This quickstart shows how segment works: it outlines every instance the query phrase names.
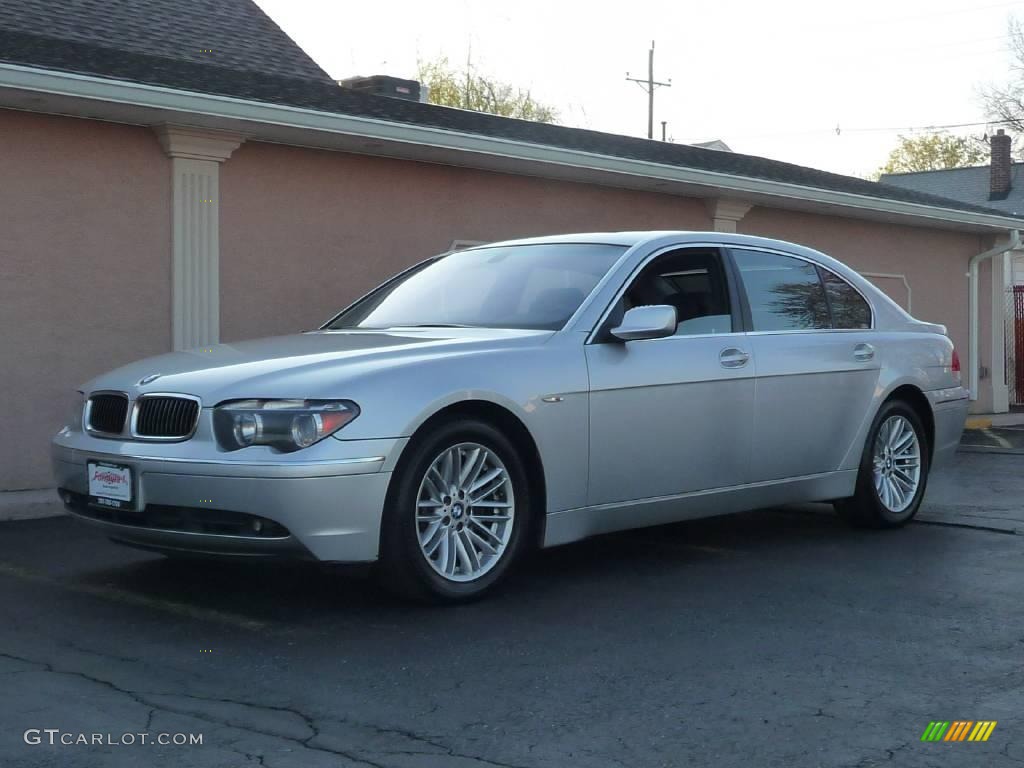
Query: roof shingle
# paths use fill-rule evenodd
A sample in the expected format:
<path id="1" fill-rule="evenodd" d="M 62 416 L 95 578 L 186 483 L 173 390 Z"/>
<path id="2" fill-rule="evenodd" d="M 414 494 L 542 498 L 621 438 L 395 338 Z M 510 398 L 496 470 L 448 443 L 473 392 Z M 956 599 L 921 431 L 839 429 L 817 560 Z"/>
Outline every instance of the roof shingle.
<path id="1" fill-rule="evenodd" d="M 1008 211 L 755 156 L 509 118 L 374 95 L 340 87 L 249 0 L 61 0 L 0 0 L 0 61 L 275 104 L 432 127 L 614 157 L 796 185 L 818 189 L 969 212 L 1008 216 Z M 203 53 L 202 48 L 214 48 L 215 57 Z"/>
<path id="2" fill-rule="evenodd" d="M 0 27 L 6 30 L 96 46 L 115 51 L 155 55 L 178 61 L 217 65 L 238 70 L 330 81 L 330 77 L 251 0 L 0 0 Z"/>
<path id="3" fill-rule="evenodd" d="M 1011 189 L 1002 199 L 990 198 L 990 165 L 961 168 L 893 174 L 883 174 L 881 180 L 887 184 L 962 201 L 982 205 L 1014 215 L 1024 214 L 1024 163 L 1016 162 L 1011 165 Z"/>

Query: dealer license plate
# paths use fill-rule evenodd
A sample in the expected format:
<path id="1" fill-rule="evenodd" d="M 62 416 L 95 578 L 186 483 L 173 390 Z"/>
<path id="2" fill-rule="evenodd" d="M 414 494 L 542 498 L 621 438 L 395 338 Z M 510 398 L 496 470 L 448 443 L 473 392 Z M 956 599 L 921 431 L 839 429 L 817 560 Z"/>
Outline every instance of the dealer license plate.
<path id="1" fill-rule="evenodd" d="M 96 461 L 87 461 L 89 502 L 93 504 L 119 509 L 130 508 L 133 496 L 131 469 L 126 466 Z"/>

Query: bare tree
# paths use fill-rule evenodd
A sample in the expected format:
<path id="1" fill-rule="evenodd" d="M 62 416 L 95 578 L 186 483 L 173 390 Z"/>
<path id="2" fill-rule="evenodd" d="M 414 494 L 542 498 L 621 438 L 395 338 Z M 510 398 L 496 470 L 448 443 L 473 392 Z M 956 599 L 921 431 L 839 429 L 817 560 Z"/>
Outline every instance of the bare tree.
<path id="1" fill-rule="evenodd" d="M 1006 85 L 983 88 L 981 92 L 984 104 L 990 118 L 995 122 L 1009 127 L 1017 134 L 1024 133 L 1024 28 L 1019 20 L 1011 18 L 1008 27 L 1008 40 L 1012 58 L 1009 81 Z"/>

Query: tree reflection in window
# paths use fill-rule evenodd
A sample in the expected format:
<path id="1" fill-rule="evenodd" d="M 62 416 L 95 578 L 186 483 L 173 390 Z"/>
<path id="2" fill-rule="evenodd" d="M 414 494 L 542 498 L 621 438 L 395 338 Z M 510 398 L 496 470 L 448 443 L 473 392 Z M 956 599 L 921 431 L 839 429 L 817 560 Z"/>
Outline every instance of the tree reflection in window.
<path id="1" fill-rule="evenodd" d="M 754 331 L 825 329 L 830 327 L 829 311 L 821 281 L 814 265 L 796 258 L 752 250 L 736 250 L 735 255 L 749 300 Z"/>
<path id="2" fill-rule="evenodd" d="M 832 318 L 832 327 L 839 329 L 866 329 L 871 327 L 871 309 L 860 293 L 843 279 L 825 269 L 819 269 L 827 292 Z"/>

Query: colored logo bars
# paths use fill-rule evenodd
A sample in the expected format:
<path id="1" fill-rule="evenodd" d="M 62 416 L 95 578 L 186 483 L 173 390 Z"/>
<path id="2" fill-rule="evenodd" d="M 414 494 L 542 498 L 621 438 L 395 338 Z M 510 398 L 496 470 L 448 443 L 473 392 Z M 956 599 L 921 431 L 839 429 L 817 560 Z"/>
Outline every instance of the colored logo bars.
<path id="1" fill-rule="evenodd" d="M 954 741 L 958 742 L 967 741 L 987 741 L 995 728 L 997 721 L 931 721 L 921 737 L 921 741 Z"/>

